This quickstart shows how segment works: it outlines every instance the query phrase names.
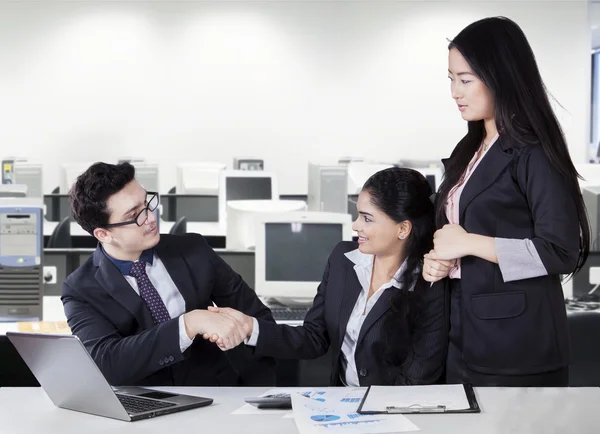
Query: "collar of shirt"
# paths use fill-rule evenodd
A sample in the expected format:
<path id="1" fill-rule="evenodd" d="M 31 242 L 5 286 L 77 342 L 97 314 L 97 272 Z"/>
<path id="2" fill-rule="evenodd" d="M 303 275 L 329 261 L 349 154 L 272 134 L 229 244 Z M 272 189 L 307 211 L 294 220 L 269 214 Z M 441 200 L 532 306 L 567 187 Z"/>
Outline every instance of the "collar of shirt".
<path id="1" fill-rule="evenodd" d="M 363 287 L 369 288 L 371 276 L 372 276 L 373 268 L 374 255 L 362 253 L 358 248 L 344 254 L 349 260 L 355 264 L 354 269 Z M 405 270 L 407 265 L 406 259 L 401 265 L 395 274 L 385 287 L 393 286 L 397 288 L 401 288 L 401 277 Z M 408 290 L 412 290 L 415 288 L 411 288 Z"/>
<path id="2" fill-rule="evenodd" d="M 128 261 L 116 259 L 107 254 L 105 250 L 101 249 L 106 256 L 117 268 L 123 275 L 130 275 L 131 269 L 134 261 Z M 151 265 L 152 265 L 153 261 L 154 251 L 153 249 L 148 249 L 143 251 L 138 260 L 142 260 Z"/>

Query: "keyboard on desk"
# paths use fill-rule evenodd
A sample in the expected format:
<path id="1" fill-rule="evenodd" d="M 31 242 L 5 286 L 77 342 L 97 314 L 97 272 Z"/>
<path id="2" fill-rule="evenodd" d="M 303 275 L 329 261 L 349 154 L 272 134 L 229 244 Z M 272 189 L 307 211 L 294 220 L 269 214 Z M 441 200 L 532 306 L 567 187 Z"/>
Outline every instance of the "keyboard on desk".
<path id="1" fill-rule="evenodd" d="M 116 394 L 119 400 L 124 407 L 128 414 L 134 414 L 175 406 L 176 404 L 174 403 L 159 401 L 143 398 L 121 394 Z"/>
<path id="2" fill-rule="evenodd" d="M 275 307 L 269 307 L 272 313 L 275 321 L 303 321 L 310 307 L 289 307 L 277 306 Z"/>

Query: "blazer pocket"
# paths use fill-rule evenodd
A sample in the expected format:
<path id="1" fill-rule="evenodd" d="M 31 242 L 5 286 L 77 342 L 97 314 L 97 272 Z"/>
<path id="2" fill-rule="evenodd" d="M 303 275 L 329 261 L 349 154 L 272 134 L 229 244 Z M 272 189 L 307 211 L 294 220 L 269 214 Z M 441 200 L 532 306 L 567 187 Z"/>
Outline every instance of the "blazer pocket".
<path id="1" fill-rule="evenodd" d="M 485 320 L 489 320 L 513 318 L 522 315 L 526 308 L 526 296 L 524 291 L 517 291 L 505 293 L 493 293 L 474 295 L 471 298 L 471 305 L 474 316 L 479 319 Z"/>

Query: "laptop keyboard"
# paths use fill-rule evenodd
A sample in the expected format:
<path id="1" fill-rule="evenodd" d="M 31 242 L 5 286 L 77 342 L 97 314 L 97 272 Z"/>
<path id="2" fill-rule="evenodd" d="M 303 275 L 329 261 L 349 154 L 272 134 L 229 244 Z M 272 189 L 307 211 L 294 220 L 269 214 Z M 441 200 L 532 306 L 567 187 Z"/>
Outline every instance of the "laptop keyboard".
<path id="1" fill-rule="evenodd" d="M 273 316 L 276 321 L 303 321 L 309 309 L 308 307 L 304 308 L 277 307 L 270 307 Z"/>
<path id="2" fill-rule="evenodd" d="M 174 406 L 177 404 L 168 402 L 152 400 L 138 397 L 120 394 L 116 394 L 118 398 L 128 413 L 129 414 L 133 414 L 165 408 Z"/>

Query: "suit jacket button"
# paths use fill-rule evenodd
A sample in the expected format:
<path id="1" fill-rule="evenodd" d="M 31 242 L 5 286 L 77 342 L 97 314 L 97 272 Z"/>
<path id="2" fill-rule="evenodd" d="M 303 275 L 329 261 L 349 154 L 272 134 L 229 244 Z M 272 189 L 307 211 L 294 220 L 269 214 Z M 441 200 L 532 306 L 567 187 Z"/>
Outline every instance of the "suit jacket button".
<path id="1" fill-rule="evenodd" d="M 159 362 L 159 363 L 161 366 L 164 365 L 165 362 L 163 362 L 165 361 L 161 359 Z"/>
<path id="2" fill-rule="evenodd" d="M 169 357 L 169 361 L 172 362 L 174 361 L 174 357 L 172 355 Z"/>
<path id="3" fill-rule="evenodd" d="M 366 377 L 368 373 L 367 369 L 363 368 L 361 368 L 359 372 L 359 375 L 362 377 Z"/>
<path id="4" fill-rule="evenodd" d="M 169 358 L 167 357 L 165 357 L 164 362 L 166 364 L 170 363 L 169 362 Z"/>

